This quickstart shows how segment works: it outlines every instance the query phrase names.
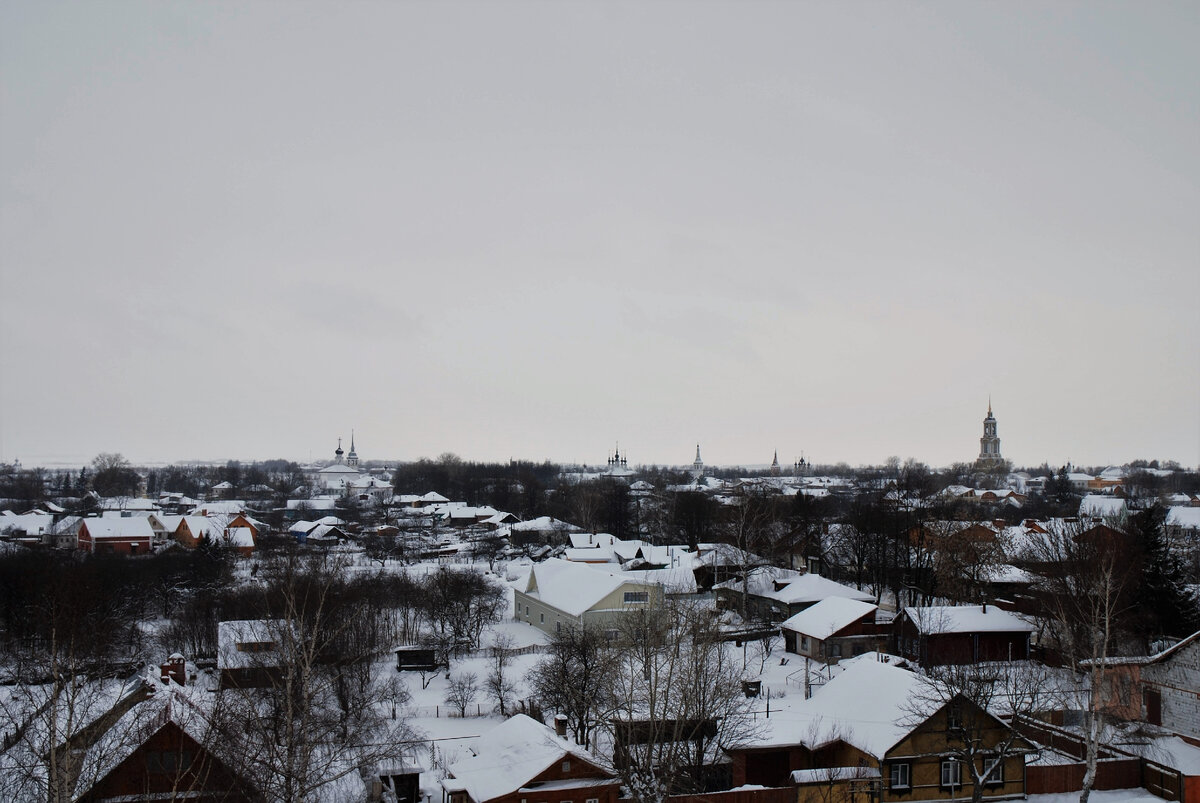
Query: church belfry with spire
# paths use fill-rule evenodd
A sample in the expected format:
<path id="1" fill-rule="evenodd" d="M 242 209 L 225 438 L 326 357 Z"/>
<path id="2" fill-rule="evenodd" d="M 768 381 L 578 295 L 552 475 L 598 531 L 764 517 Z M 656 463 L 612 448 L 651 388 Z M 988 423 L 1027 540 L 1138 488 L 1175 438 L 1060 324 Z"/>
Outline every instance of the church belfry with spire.
<path id="1" fill-rule="evenodd" d="M 355 447 L 354 432 L 352 428 L 352 433 L 350 449 L 346 457 L 346 464 L 350 467 L 357 468 L 359 460 Z"/>
<path id="2" fill-rule="evenodd" d="M 988 414 L 983 423 L 984 427 L 983 436 L 980 440 L 980 453 L 976 464 L 982 467 L 988 467 L 997 465 L 1003 462 L 1000 449 L 1000 440 L 997 434 L 997 423 L 992 411 L 991 402 L 989 398 Z"/>

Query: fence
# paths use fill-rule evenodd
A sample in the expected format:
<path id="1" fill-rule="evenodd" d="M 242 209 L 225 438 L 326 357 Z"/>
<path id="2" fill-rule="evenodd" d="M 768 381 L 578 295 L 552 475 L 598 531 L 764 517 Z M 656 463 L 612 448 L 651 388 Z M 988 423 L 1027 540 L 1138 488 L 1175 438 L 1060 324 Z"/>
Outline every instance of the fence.
<path id="1" fill-rule="evenodd" d="M 795 803 L 797 794 L 795 788 L 767 788 L 738 790 L 688 795 L 671 795 L 666 798 L 666 803 Z M 618 798 L 616 803 L 631 803 L 632 799 L 628 798 Z"/>
<path id="2" fill-rule="evenodd" d="M 1200 803 L 1200 795 L 1196 795 L 1193 790 L 1199 791 L 1200 783 L 1191 784 L 1192 778 L 1185 778 L 1181 772 L 1125 751 L 1105 746 L 1098 751 L 1097 773 L 1093 788 L 1097 790 L 1110 790 L 1140 787 L 1165 800 Z M 1017 730 L 1024 736 L 1035 742 L 1049 747 L 1074 759 L 1071 763 L 1055 765 L 1031 765 L 1026 767 L 1026 794 L 1060 793 L 1080 791 L 1086 767 L 1084 760 L 1086 749 L 1082 736 L 1040 721 L 1022 717 L 1016 721 Z"/>

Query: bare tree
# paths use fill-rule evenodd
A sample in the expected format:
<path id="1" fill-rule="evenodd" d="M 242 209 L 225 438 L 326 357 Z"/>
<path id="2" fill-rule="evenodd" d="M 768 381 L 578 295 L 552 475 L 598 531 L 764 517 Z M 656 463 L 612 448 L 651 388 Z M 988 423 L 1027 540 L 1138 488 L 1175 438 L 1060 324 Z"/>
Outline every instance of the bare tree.
<path id="1" fill-rule="evenodd" d="M 964 771 L 969 778 L 973 803 L 982 801 L 989 782 L 1003 777 L 1003 767 L 1009 758 L 1031 752 L 1032 747 L 1018 730 L 1021 717 L 1030 717 L 1047 709 L 1052 703 L 1048 671 L 1042 666 L 1029 662 L 1010 662 L 999 664 L 941 666 L 932 668 L 906 706 L 909 724 L 917 726 L 936 716 L 945 736 L 943 756 L 954 762 L 960 777 L 949 785 L 967 786 L 961 775 Z"/>
<path id="2" fill-rule="evenodd" d="M 500 633 L 496 637 L 491 648 L 491 669 L 485 681 L 485 688 L 488 695 L 496 704 L 501 716 L 507 716 L 508 703 L 516 696 L 516 683 L 511 672 L 512 653 L 514 640 L 508 633 Z"/>
<path id="3" fill-rule="evenodd" d="M 459 711 L 460 716 L 465 717 L 467 709 L 476 700 L 479 689 L 478 678 L 475 673 L 463 672 L 451 677 L 449 681 L 445 695 L 445 702 Z"/>
<path id="4" fill-rule="evenodd" d="M 743 688 L 741 661 L 720 638 L 707 608 L 674 601 L 661 609 L 628 613 L 619 626 L 616 645 L 617 661 L 611 674 L 611 711 L 604 722 L 614 744 L 614 766 L 632 797 L 640 803 L 656 803 L 672 793 L 705 791 L 705 768 L 712 765 L 721 749 L 751 738 L 755 726 Z"/>
<path id="5" fill-rule="evenodd" d="M 1132 606 L 1136 573 L 1135 546 L 1126 535 L 1110 528 L 1095 528 L 1086 532 L 1077 523 L 1059 527 L 1031 543 L 1021 556 L 1040 573 L 1037 589 L 1052 626 L 1048 640 L 1056 646 L 1064 662 L 1079 677 L 1086 703 L 1083 712 L 1083 731 L 1086 767 L 1079 803 L 1087 803 L 1096 778 L 1098 754 L 1103 734 L 1105 712 L 1101 708 L 1100 684 L 1107 659 L 1118 642 L 1123 623 Z"/>
<path id="6" fill-rule="evenodd" d="M 379 653 L 372 647 L 370 605 L 358 589 L 348 584 L 341 561 L 308 560 L 293 550 L 263 570 L 268 582 L 256 607 L 261 618 L 254 625 L 260 633 L 251 652 L 225 643 L 224 660 L 253 671 L 223 681 L 213 716 L 222 741 L 235 746 L 236 768 L 270 798 L 289 802 L 319 798 L 323 789 L 367 767 L 400 759 L 413 734 L 403 721 L 388 720 L 375 702 L 380 696 L 370 668 Z"/>
<path id="7" fill-rule="evenodd" d="M 569 726 L 577 744 L 589 746 L 592 735 L 609 710 L 609 681 L 614 665 L 615 655 L 603 633 L 592 627 L 565 627 L 551 636 L 548 654 L 534 668 L 528 680 L 536 696 L 545 708 L 567 716 Z"/>

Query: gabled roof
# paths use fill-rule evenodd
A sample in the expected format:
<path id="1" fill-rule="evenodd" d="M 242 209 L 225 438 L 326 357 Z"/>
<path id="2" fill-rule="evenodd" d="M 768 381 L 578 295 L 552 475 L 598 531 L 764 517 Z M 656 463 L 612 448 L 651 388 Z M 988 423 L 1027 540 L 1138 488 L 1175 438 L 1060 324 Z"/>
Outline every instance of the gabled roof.
<path id="1" fill-rule="evenodd" d="M 625 583 L 640 584 L 635 580 L 594 566 L 551 558 L 532 567 L 524 589 L 525 593 L 572 616 L 579 616 Z"/>
<path id="2" fill-rule="evenodd" d="M 217 537 L 220 528 L 213 522 L 204 516 L 182 516 L 179 527 L 186 523 L 187 528 L 194 538 L 200 539 L 206 534 L 214 538 Z"/>
<path id="3" fill-rule="evenodd" d="M 871 661 L 854 661 L 840 674 L 826 684 L 809 699 L 764 721 L 762 737 L 743 747 L 752 748 L 802 745 L 814 750 L 841 740 L 876 758 L 882 759 L 889 749 L 901 741 L 920 724 L 911 710 L 913 700 L 918 698 L 922 678 L 914 673 L 888 664 Z"/>
<path id="4" fill-rule="evenodd" d="M 80 527 L 86 526 L 88 533 L 93 539 L 114 538 L 152 538 L 154 533 L 149 521 L 145 516 L 136 517 L 110 517 L 81 519 Z"/>
<path id="5" fill-rule="evenodd" d="M 95 779 L 95 783 L 75 790 L 72 800 L 79 800 L 106 779 L 108 775 L 154 735 L 171 723 L 211 753 L 221 741 L 208 738 L 212 727 L 206 708 L 208 703 L 203 693 L 194 688 L 184 688 L 173 685 L 165 687 L 151 685 L 152 695 L 145 701 L 136 705 L 111 726 L 84 755 L 81 777 Z"/>
<path id="6" fill-rule="evenodd" d="M 875 612 L 879 606 L 863 601 L 842 597 L 829 597 L 784 621 L 780 627 L 821 640 L 827 639 L 844 628 Z"/>
<path id="7" fill-rule="evenodd" d="M 1017 615 L 994 606 L 945 606 L 905 607 L 901 613 L 917 627 L 919 632 L 927 635 L 960 634 L 991 632 L 1033 632 L 1037 628 Z"/>
<path id="8" fill-rule="evenodd" d="M 473 800 L 482 803 L 517 791 L 546 770 L 565 758 L 576 757 L 596 766 L 597 761 L 590 753 L 566 739 L 558 738 L 551 729 L 522 714 L 517 714 L 482 736 L 476 743 L 474 755 L 451 764 L 447 769 L 451 777 L 442 783 L 448 788 L 465 790 Z M 598 769 L 596 775 L 610 781 L 612 776 L 605 777 Z"/>

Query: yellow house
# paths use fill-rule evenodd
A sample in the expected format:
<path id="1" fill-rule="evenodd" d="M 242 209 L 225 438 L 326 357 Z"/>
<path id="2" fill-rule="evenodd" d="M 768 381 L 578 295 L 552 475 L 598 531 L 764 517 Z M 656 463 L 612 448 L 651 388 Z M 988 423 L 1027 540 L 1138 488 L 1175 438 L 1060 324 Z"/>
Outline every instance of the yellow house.
<path id="1" fill-rule="evenodd" d="M 515 590 L 515 619 L 552 634 L 566 627 L 590 627 L 610 632 L 612 639 L 616 637 L 616 626 L 622 616 L 630 612 L 661 606 L 663 601 L 662 587 L 595 566 L 556 559 L 551 559 L 534 565 L 524 586 Z"/>

